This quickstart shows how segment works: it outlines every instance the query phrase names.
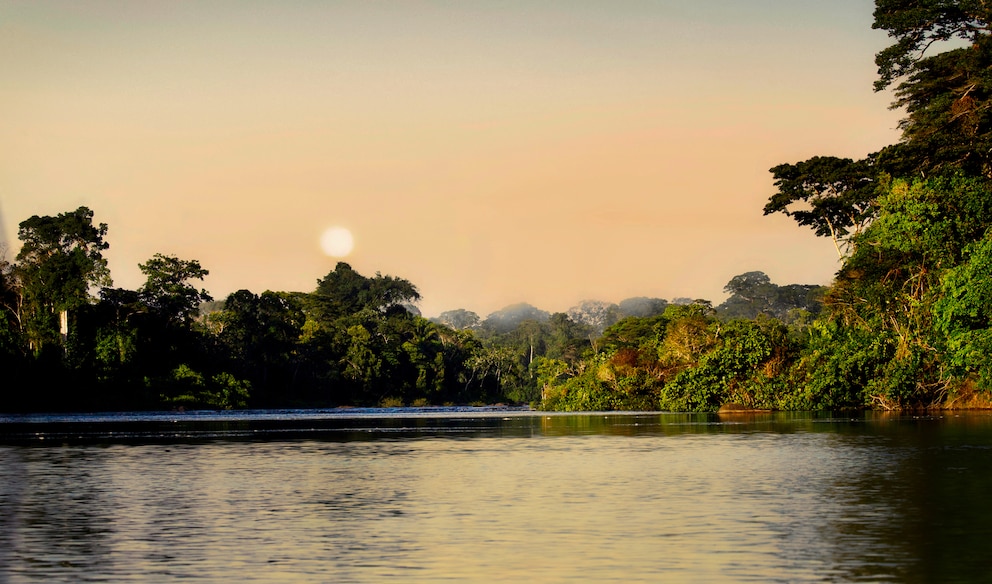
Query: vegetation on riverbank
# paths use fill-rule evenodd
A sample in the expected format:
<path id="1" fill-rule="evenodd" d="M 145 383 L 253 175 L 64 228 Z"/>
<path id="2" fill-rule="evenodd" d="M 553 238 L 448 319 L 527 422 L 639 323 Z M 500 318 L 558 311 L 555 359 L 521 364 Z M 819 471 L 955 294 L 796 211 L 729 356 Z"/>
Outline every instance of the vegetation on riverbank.
<path id="1" fill-rule="evenodd" d="M 766 214 L 783 213 L 833 241 L 843 264 L 823 298 L 823 311 L 815 321 L 790 326 L 768 319 L 727 322 L 701 310 L 694 313 L 672 313 L 654 324 L 652 333 L 639 334 L 635 343 L 596 355 L 571 375 L 546 377 L 544 406 L 559 409 L 653 404 L 662 409 L 711 410 L 728 401 L 749 408 L 815 409 L 868 408 L 988 407 L 992 384 L 992 113 L 992 8 L 973 2 L 877 0 L 874 27 L 888 32 L 894 43 L 876 55 L 879 75 L 876 91 L 895 86 L 895 106 L 905 110 L 902 140 L 860 160 L 823 156 L 771 168 L 777 190 L 764 208 Z"/>
<path id="2" fill-rule="evenodd" d="M 20 224 L 21 250 L 13 262 L 0 262 L 0 361 L 5 377 L 0 402 L 3 410 L 208 408 L 517 402 L 558 410 L 651 409 L 709 412 L 729 403 L 745 409 L 789 409 L 985 407 L 992 384 L 992 9 L 971 2 L 876 0 L 875 27 L 887 31 L 895 42 L 877 55 L 879 90 L 895 85 L 896 106 L 905 109 L 902 141 L 858 160 L 823 155 L 771 168 L 775 189 L 763 212 L 783 213 L 833 242 L 843 263 L 831 287 L 773 284 L 763 272 L 746 272 L 727 282 L 728 300 L 716 307 L 705 300 L 634 298 L 615 304 L 588 301 L 565 313 L 549 314 L 529 305 L 511 306 L 484 319 L 466 310 L 452 310 L 428 321 L 411 308 L 420 296 L 412 282 L 390 276 L 364 276 L 341 262 L 309 292 L 238 291 L 219 303 L 193 284 L 208 274 L 197 261 L 158 254 L 139 267 L 148 279 L 138 290 L 113 289 L 105 258 L 107 225 L 93 225 L 93 212 L 85 207 L 56 216 L 32 217 Z"/>

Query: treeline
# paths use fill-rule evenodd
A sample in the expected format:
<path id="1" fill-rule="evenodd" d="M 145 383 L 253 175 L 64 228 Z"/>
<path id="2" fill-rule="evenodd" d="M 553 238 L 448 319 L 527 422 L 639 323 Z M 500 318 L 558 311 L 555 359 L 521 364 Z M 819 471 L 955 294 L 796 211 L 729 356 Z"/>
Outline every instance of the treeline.
<path id="1" fill-rule="evenodd" d="M 672 309 L 653 319 L 622 321 L 604 333 L 599 353 L 575 363 L 548 360 L 541 369 L 545 408 L 565 409 L 656 408 L 676 410 L 711 410 L 730 403 L 745 408 L 825 409 L 864 408 L 992 407 L 992 216 L 992 7 L 980 2 L 934 0 L 876 0 L 874 28 L 886 31 L 894 42 L 875 56 L 879 74 L 876 90 L 895 87 L 895 107 L 904 109 L 901 141 L 858 160 L 824 155 L 771 168 L 776 189 L 764 209 L 765 214 L 782 213 L 834 242 L 842 264 L 832 285 L 824 292 L 822 314 L 811 322 L 784 324 L 781 313 L 727 321 L 702 304 Z"/>
<path id="2" fill-rule="evenodd" d="M 782 213 L 834 242 L 842 264 L 831 286 L 775 285 L 761 272 L 742 273 L 727 284 L 728 300 L 715 308 L 705 300 L 635 298 L 616 304 L 586 302 L 565 313 L 549 314 L 529 305 L 511 306 L 484 319 L 466 310 L 453 310 L 430 322 L 409 308 L 420 296 L 411 282 L 388 276 L 364 277 L 342 262 L 308 293 L 238 291 L 219 304 L 192 284 L 208 273 L 196 262 L 159 254 L 140 266 L 148 281 L 138 290 L 113 289 L 103 254 L 107 225 L 94 225 L 86 207 L 54 217 L 33 217 L 20 224 L 21 250 L 14 262 L 0 265 L 0 365 L 4 370 L 3 409 L 59 409 L 423 404 L 516 402 L 566 410 L 595 409 L 710 410 L 729 405 L 749 409 L 915 408 L 992 405 L 992 146 L 992 7 L 979 2 L 935 0 L 876 0 L 874 27 L 888 32 L 894 43 L 877 54 L 878 90 L 895 86 L 896 106 L 905 109 L 901 141 L 858 160 L 824 155 L 771 168 L 775 187 L 764 214 Z"/>
<path id="3" fill-rule="evenodd" d="M 442 313 L 435 322 L 470 331 L 484 344 L 488 370 L 495 371 L 508 401 L 532 403 L 546 409 L 577 410 L 675 410 L 716 409 L 721 403 L 664 400 L 662 389 L 677 373 L 696 368 L 703 357 L 735 333 L 731 332 L 753 324 L 757 330 L 778 332 L 766 342 L 770 351 L 784 351 L 784 345 L 801 336 L 820 311 L 824 287 L 809 285 L 777 286 L 762 271 L 736 275 L 724 288 L 731 296 L 716 308 L 708 300 L 679 298 L 671 302 L 658 298 L 634 297 L 615 304 L 598 301 L 585 301 L 563 313 L 550 314 L 527 304 L 512 305 L 481 320 L 473 312 L 458 310 Z M 717 388 L 706 390 L 714 396 L 721 395 Z"/>
<path id="4" fill-rule="evenodd" d="M 32 217 L 19 225 L 20 250 L 14 262 L 0 264 L 0 299 L 4 308 L 0 324 L 0 358 L 4 373 L 0 408 L 7 411 L 192 408 L 296 407 L 359 405 L 394 405 L 496 402 L 503 399 L 499 367 L 492 368 L 480 341 L 470 333 L 435 324 L 411 312 L 408 303 L 419 300 L 418 290 L 407 280 L 378 274 L 367 278 L 341 262 L 308 293 L 237 291 L 219 303 L 194 284 L 209 273 L 196 261 L 158 254 L 139 266 L 147 281 L 137 290 L 113 288 L 103 251 L 108 248 L 106 224 L 92 225 L 93 211 L 84 207 L 56 216 Z"/>
<path id="5" fill-rule="evenodd" d="M 243 408 L 527 403 L 545 407 L 658 408 L 652 393 L 659 384 L 636 372 L 640 387 L 621 381 L 632 398 L 617 399 L 614 385 L 600 384 L 598 397 L 576 402 L 572 387 L 585 386 L 601 363 L 658 368 L 648 363 L 649 343 L 669 327 L 686 328 L 686 317 L 706 322 L 744 317 L 804 326 L 818 310 L 820 289 L 810 286 L 776 286 L 760 271 L 737 276 L 726 286 L 731 298 L 714 310 L 706 300 L 631 298 L 617 304 L 587 300 L 565 313 L 551 314 L 527 304 L 512 305 L 485 318 L 463 309 L 449 311 L 432 320 L 422 318 L 413 304 L 420 298 L 416 287 L 407 280 L 385 275 L 363 276 L 346 263 L 339 263 L 308 292 L 238 291 L 218 302 L 196 285 L 209 273 L 196 261 L 158 254 L 138 266 L 147 279 L 137 290 L 114 288 L 103 252 L 108 248 L 106 224 L 93 225 L 93 211 L 84 207 L 55 216 L 33 216 L 19 225 L 20 250 L 14 262 L 0 263 L 0 353 L 4 374 L 1 408 L 6 411 Z M 672 372 L 715 345 L 686 339 L 675 362 L 655 351 Z"/>

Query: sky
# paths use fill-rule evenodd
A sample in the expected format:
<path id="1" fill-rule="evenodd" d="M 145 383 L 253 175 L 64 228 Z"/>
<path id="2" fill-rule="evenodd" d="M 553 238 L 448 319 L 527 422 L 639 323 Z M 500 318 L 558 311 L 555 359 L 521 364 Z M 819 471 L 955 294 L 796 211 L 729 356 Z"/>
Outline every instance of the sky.
<path id="1" fill-rule="evenodd" d="M 871 30 L 873 3 L 866 0 L 486 0 L 194 1 L 0 0 L 0 237 L 9 240 L 8 261 L 17 253 L 17 224 L 33 215 L 54 215 L 86 205 L 109 227 L 106 253 L 116 286 L 135 289 L 144 281 L 137 265 L 160 253 L 198 260 L 210 273 L 202 285 L 218 300 L 237 290 L 308 291 L 341 260 L 368 277 L 378 272 L 411 280 L 420 290 L 425 317 L 461 307 L 485 315 L 512 303 L 529 302 L 547 311 L 563 311 L 587 298 L 615 302 L 634 296 L 724 299 L 723 287 L 734 275 L 761 269 L 776 283 L 828 284 L 839 266 L 834 245 L 784 216 L 763 216 L 762 207 L 774 191 L 769 167 L 822 154 L 858 158 L 898 140 L 899 111 L 890 111 L 891 94 L 873 92 L 874 54 L 889 41 L 884 32 Z M 330 257 L 321 249 L 321 235 L 331 225 L 349 229 L 355 246 L 345 258 Z"/>

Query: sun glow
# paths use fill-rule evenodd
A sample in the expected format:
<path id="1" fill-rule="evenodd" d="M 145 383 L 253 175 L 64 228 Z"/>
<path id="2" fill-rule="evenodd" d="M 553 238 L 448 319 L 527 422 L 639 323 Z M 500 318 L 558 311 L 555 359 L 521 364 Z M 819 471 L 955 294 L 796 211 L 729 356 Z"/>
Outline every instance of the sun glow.
<path id="1" fill-rule="evenodd" d="M 320 240 L 321 247 L 325 254 L 332 257 L 345 257 L 353 250 L 354 244 L 354 239 L 352 233 L 347 228 L 337 226 L 326 229 L 322 234 Z"/>

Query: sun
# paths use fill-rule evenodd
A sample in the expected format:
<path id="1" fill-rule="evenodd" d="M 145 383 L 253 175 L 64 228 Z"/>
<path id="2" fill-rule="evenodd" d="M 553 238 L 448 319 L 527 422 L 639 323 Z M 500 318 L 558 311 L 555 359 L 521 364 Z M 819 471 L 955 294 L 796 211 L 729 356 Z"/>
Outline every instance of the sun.
<path id="1" fill-rule="evenodd" d="M 337 226 L 327 228 L 322 234 L 320 240 L 321 247 L 325 254 L 332 257 L 345 257 L 353 250 L 354 244 L 354 239 L 351 232 L 347 228 Z"/>

